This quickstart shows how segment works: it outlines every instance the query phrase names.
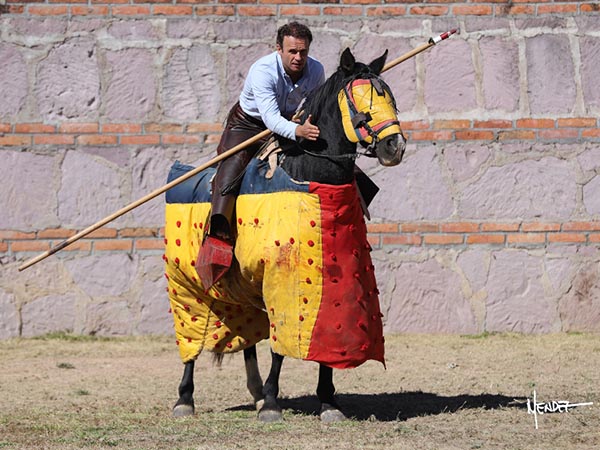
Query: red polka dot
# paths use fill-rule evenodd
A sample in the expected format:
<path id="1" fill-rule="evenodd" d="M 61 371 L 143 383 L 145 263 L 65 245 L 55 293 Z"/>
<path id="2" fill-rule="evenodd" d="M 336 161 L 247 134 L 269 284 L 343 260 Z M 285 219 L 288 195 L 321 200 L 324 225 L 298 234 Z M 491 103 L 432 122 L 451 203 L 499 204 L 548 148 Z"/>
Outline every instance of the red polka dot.
<path id="1" fill-rule="evenodd" d="M 303 303 L 306 304 L 307 304 L 309 300 L 307 299 L 309 298 L 304 297 L 303 299 Z"/>
<path id="2" fill-rule="evenodd" d="M 181 246 L 181 241 L 180 239 L 176 239 L 176 241 L 175 241 L 177 246 Z"/>
<path id="3" fill-rule="evenodd" d="M 294 238 L 292 237 L 291 236 L 289 240 L 290 244 L 292 244 L 292 246 L 295 242 Z"/>
<path id="4" fill-rule="evenodd" d="M 192 338 L 187 337 L 189 338 L 187 338 L 188 343 L 191 343 L 192 342 Z"/>
<path id="5" fill-rule="evenodd" d="M 188 305 L 184 305 L 184 309 L 189 312 L 190 310 L 190 306 Z"/>
<path id="6" fill-rule="evenodd" d="M 181 221 L 177 221 L 176 224 L 179 229 L 181 226 Z"/>
<path id="7" fill-rule="evenodd" d="M 214 333 L 216 334 L 213 334 L 213 338 L 214 340 L 218 340 L 219 338 L 218 334 Z"/>
<path id="8" fill-rule="evenodd" d="M 274 335 L 273 334 L 272 339 L 273 341 L 277 341 L 277 337 Z"/>
<path id="9" fill-rule="evenodd" d="M 300 315 L 299 318 L 300 321 L 304 321 L 304 316 Z"/>
<path id="10" fill-rule="evenodd" d="M 312 265 L 314 262 L 312 258 L 309 258 L 307 261 L 309 265 Z"/>
<path id="11" fill-rule="evenodd" d="M 180 261 L 178 257 L 176 257 L 174 261 L 176 265 L 179 265 L 180 263 Z"/>
<path id="12" fill-rule="evenodd" d="M 202 229 L 203 227 L 203 223 L 199 223 L 199 228 Z"/>
<path id="13" fill-rule="evenodd" d="M 243 222 L 242 218 L 238 218 L 238 224 L 240 224 L 240 226 Z"/>
<path id="14" fill-rule="evenodd" d="M 227 344 L 226 342 L 226 346 L 229 348 L 232 348 L 232 344 L 233 343 L 229 342 Z"/>
<path id="15" fill-rule="evenodd" d="M 274 329 L 275 327 L 275 323 L 271 323 L 270 326 L 270 327 Z"/>
<path id="16" fill-rule="evenodd" d="M 281 245 L 279 240 L 275 240 L 275 242 L 274 242 L 276 246 L 280 246 Z"/>
<path id="17" fill-rule="evenodd" d="M 312 284 L 312 280 L 308 277 L 306 279 L 306 283 L 308 284 Z"/>
<path id="18" fill-rule="evenodd" d="M 164 244 L 167 245 L 168 243 L 168 242 L 167 238 L 164 238 Z"/>
<path id="19" fill-rule="evenodd" d="M 223 325 L 222 324 L 220 321 L 216 321 L 215 324 L 216 327 L 219 328 Z"/>
<path id="20" fill-rule="evenodd" d="M 307 244 L 309 247 L 313 247 L 315 245 L 314 241 L 310 240 L 307 243 Z"/>
<path id="21" fill-rule="evenodd" d="M 259 219 L 258 218 L 254 218 L 254 222 L 257 226 L 259 222 Z"/>
<path id="22" fill-rule="evenodd" d="M 317 226 L 316 225 L 316 222 L 313 220 L 310 221 L 310 226 L 313 227 Z"/>
<path id="23" fill-rule="evenodd" d="M 196 266 L 195 265 L 195 260 L 192 260 L 190 264 L 191 264 L 192 267 Z"/>
<path id="24" fill-rule="evenodd" d="M 191 318 L 192 323 L 193 322 L 196 322 L 197 321 L 197 317 L 195 316 Z"/>

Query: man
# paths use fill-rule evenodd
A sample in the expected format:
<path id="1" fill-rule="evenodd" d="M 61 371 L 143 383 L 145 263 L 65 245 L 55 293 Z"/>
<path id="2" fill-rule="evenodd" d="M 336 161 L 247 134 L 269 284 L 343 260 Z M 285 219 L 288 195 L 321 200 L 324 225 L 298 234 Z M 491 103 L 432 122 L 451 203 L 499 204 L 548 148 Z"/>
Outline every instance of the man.
<path id="1" fill-rule="evenodd" d="M 290 120 L 304 98 L 325 81 L 324 69 L 321 63 L 308 55 L 312 37 L 309 27 L 296 22 L 292 22 L 277 29 L 276 51 L 259 59 L 251 66 L 238 101 L 230 111 L 216 152 L 220 154 L 247 140 L 266 129 L 292 140 L 299 138 L 315 140 L 319 137 L 319 128 L 310 122 L 310 116 L 302 125 Z M 232 219 L 239 187 L 239 179 L 248 163 L 265 141 L 258 141 L 219 163 L 213 185 L 209 234 L 204 241 L 199 254 L 197 268 L 203 285 L 206 290 L 225 274 L 231 263 L 234 237 Z"/>

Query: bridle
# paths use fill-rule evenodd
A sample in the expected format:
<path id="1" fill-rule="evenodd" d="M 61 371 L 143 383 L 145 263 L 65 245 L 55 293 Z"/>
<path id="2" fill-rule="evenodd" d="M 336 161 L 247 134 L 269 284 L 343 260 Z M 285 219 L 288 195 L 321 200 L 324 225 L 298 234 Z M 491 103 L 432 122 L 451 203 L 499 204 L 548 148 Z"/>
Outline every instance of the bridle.
<path id="1" fill-rule="evenodd" d="M 382 138 L 394 134 L 403 134 L 396 116 L 396 105 L 388 87 L 384 81 L 374 74 L 356 75 L 345 83 L 344 88 L 338 93 L 338 102 L 342 116 L 342 121 L 345 133 L 349 141 L 359 143 L 366 148 L 365 156 L 375 157 L 375 147 Z"/>
<path id="2" fill-rule="evenodd" d="M 313 152 L 302 147 L 302 152 L 311 156 L 328 159 L 333 161 L 340 160 L 355 159 L 361 156 L 376 157 L 375 148 L 382 139 L 390 135 L 399 134 L 404 137 L 396 115 L 396 106 L 390 89 L 384 81 L 376 75 L 371 73 L 361 73 L 343 81 L 344 88 L 338 92 L 338 103 L 342 118 L 342 123 L 346 137 L 350 142 L 359 143 L 365 148 L 364 152 L 357 152 L 339 155 L 329 155 Z"/>

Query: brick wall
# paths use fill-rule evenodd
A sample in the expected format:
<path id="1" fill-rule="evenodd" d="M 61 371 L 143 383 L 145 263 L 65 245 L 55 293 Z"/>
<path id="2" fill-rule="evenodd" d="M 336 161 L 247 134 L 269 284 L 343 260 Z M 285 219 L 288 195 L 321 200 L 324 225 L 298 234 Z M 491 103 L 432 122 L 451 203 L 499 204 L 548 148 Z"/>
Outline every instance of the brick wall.
<path id="1" fill-rule="evenodd" d="M 163 197 L 155 199 L 24 272 L 16 271 L 19 264 L 164 184 L 169 165 L 177 159 L 196 165 L 212 157 L 225 114 L 237 96 L 250 63 L 272 49 L 276 27 L 294 17 L 309 23 L 316 38 L 311 52 L 332 72 L 344 47 L 350 47 L 360 60 L 368 61 L 388 48 L 393 59 L 451 27 L 461 33 L 384 74 L 396 95 L 402 126 L 411 143 L 399 167 L 383 168 L 366 159 L 358 162 L 382 189 L 373 203 L 369 228 L 387 331 L 473 333 L 488 331 L 547 332 L 600 330 L 599 244 L 600 240 L 600 86 L 596 79 L 600 61 L 600 16 L 598 2 L 511 1 L 438 2 L 353 0 L 324 2 L 283 0 L 249 1 L 0 1 L 0 174 L 4 188 L 0 207 L 0 338 L 35 335 L 58 330 L 103 334 L 171 333 L 162 267 L 163 231 Z"/>

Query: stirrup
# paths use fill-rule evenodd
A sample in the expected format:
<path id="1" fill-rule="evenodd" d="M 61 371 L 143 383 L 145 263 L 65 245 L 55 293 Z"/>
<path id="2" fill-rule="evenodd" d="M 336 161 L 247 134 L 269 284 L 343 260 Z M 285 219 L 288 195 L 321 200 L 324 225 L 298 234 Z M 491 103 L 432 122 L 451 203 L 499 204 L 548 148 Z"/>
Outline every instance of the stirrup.
<path id="1" fill-rule="evenodd" d="M 233 251 L 233 246 L 230 242 L 208 235 L 205 239 L 200 249 L 195 267 L 205 291 L 207 291 L 226 274 L 232 263 Z"/>

